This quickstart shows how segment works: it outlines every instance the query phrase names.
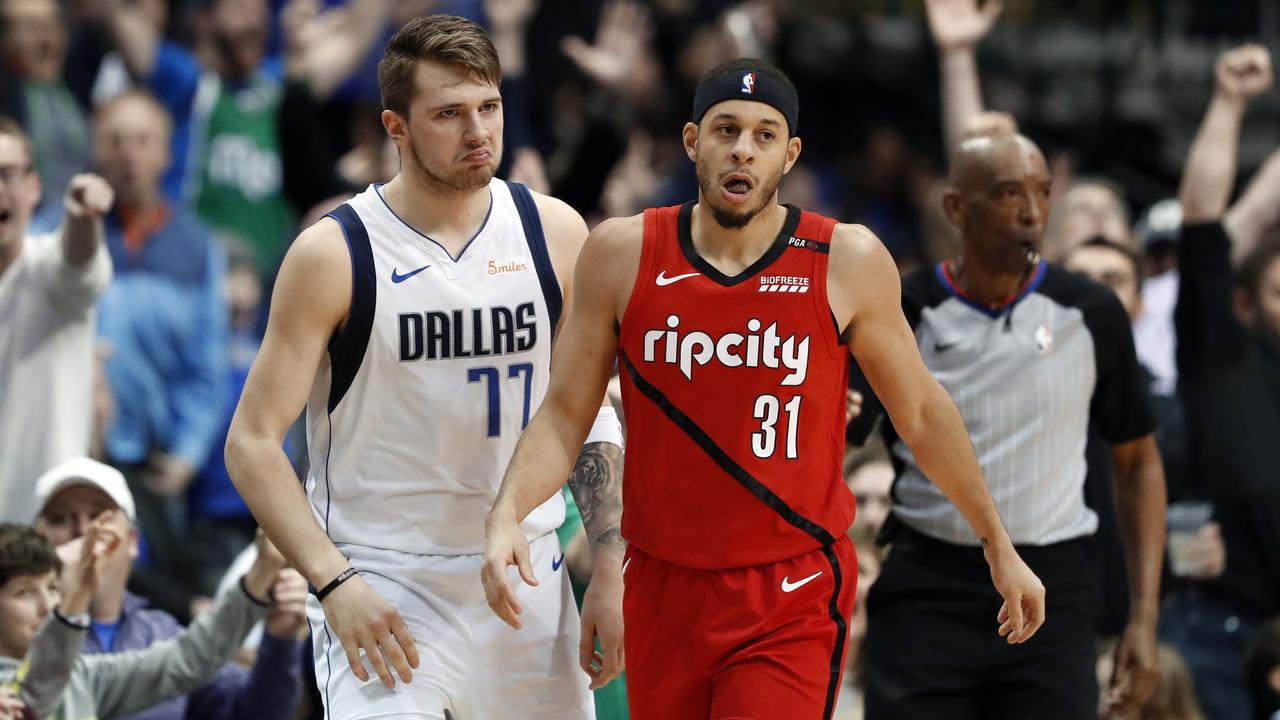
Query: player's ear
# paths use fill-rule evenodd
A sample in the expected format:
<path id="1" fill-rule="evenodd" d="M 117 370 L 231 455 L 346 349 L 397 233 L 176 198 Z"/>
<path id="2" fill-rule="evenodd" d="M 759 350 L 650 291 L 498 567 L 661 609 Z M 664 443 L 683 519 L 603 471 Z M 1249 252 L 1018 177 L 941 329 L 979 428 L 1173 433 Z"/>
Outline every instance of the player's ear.
<path id="1" fill-rule="evenodd" d="M 696 154 L 698 134 L 698 125 L 692 122 L 687 122 L 682 131 L 682 137 L 684 148 L 689 159 L 696 162 Z"/>
<path id="2" fill-rule="evenodd" d="M 407 118 L 394 111 L 384 109 L 381 114 L 380 118 L 385 129 L 389 137 L 398 145 L 408 142 L 408 137 Z"/>
<path id="3" fill-rule="evenodd" d="M 786 153 L 786 162 L 784 168 L 784 174 L 789 173 L 791 169 L 797 161 L 802 148 L 801 139 L 797 136 L 789 138 Z"/>
<path id="4" fill-rule="evenodd" d="M 942 205 L 944 213 L 950 223 L 958 229 L 962 227 L 964 213 L 962 200 L 959 191 L 954 188 L 948 188 L 944 193 L 942 199 Z"/>

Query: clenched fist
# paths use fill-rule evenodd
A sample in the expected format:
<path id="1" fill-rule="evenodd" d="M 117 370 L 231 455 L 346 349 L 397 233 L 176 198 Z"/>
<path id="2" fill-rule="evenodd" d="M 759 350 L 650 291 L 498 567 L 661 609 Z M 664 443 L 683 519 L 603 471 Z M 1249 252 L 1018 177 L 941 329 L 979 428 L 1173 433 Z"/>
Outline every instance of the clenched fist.
<path id="1" fill-rule="evenodd" d="M 68 216 L 73 219 L 99 219 L 111 208 L 114 198 L 114 192 L 108 183 L 102 178 L 96 175 L 87 173 L 74 176 L 70 181 L 64 200 L 64 206 Z"/>
<path id="2" fill-rule="evenodd" d="M 983 3 L 973 0 L 926 0 L 925 5 L 929 27 L 936 46 L 942 51 L 961 49 L 971 49 L 987 35 L 1003 10 L 1003 3 L 999 0 L 987 0 Z"/>
<path id="3" fill-rule="evenodd" d="M 1274 80 L 1271 59 L 1267 48 L 1258 44 L 1247 44 L 1225 52 L 1219 56 L 1215 68 L 1217 91 L 1232 98 L 1247 100 L 1270 89 Z"/>

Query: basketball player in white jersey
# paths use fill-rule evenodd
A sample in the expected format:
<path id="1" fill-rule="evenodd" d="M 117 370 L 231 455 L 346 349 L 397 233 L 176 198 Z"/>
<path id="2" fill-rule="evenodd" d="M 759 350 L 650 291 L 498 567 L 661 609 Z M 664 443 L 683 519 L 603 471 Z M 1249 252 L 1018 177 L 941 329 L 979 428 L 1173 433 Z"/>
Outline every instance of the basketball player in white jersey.
<path id="1" fill-rule="evenodd" d="M 581 216 L 560 201 L 493 178 L 501 155 L 503 125 L 497 53 L 479 26 L 461 18 L 436 15 L 410 21 L 390 40 L 379 68 L 384 127 L 401 152 L 401 171 L 388 184 L 371 186 L 298 236 L 280 269 L 266 335 L 230 429 L 225 457 L 233 480 L 265 531 L 318 591 L 308 604 L 320 690 L 328 718 L 592 718 L 594 713 L 588 686 L 601 686 L 621 670 L 621 550 L 619 494 L 621 432 L 612 410 L 602 412 L 570 480 L 596 551 L 596 570 L 606 587 L 585 599 L 581 631 L 554 529 L 564 520 L 564 500 L 557 494 L 525 521 L 534 585 L 523 587 L 523 632 L 507 627 L 488 609 L 479 577 L 484 541 L 483 522 L 520 433 L 547 390 L 553 334 L 571 296 L 568 280 L 587 231 Z M 311 469 L 299 487 L 280 442 L 305 402 Z M 598 636 L 604 652 L 592 653 Z"/>

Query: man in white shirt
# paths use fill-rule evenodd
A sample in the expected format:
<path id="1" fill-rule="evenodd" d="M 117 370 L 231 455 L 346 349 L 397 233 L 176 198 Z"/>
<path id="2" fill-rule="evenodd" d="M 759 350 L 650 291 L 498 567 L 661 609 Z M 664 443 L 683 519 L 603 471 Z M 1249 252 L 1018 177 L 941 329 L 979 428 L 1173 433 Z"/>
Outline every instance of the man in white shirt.
<path id="1" fill-rule="evenodd" d="M 16 122 L 0 116 L 0 521 L 28 522 L 35 512 L 33 489 L 37 477 L 57 463 L 89 451 L 95 302 L 112 277 L 111 263 L 103 243 L 102 215 L 110 208 L 114 194 L 105 181 L 95 175 L 77 175 L 71 180 L 64 199 L 65 217 L 56 232 L 47 235 L 27 236 L 28 223 L 41 195 L 40 179 L 33 170 L 30 140 Z"/>

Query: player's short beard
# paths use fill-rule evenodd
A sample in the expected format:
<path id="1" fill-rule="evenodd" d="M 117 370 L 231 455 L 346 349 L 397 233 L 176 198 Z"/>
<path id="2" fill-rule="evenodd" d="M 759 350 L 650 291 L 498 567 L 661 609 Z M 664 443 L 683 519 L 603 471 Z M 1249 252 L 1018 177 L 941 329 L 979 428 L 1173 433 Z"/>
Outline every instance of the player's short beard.
<path id="1" fill-rule="evenodd" d="M 451 175 L 441 175 L 430 169 L 420 153 L 418 144 L 410 132 L 410 146 L 409 161 L 415 166 L 417 173 L 430 188 L 434 192 L 444 195 L 474 191 L 486 187 L 494 176 L 501 159 L 501 143 L 495 143 L 490 148 L 493 154 L 492 162 L 488 165 L 470 168 L 456 172 Z"/>
<path id="2" fill-rule="evenodd" d="M 702 195 L 706 200 L 704 206 L 709 209 L 713 220 L 724 229 L 733 230 L 741 229 L 747 225 L 772 202 L 783 174 L 783 167 L 779 167 L 773 176 L 762 181 L 752 189 L 760 193 L 760 199 L 756 206 L 745 210 L 736 211 L 716 205 L 711 199 L 721 186 L 714 184 L 711 170 L 702 157 L 698 156 L 695 161 L 697 179 Z"/>

